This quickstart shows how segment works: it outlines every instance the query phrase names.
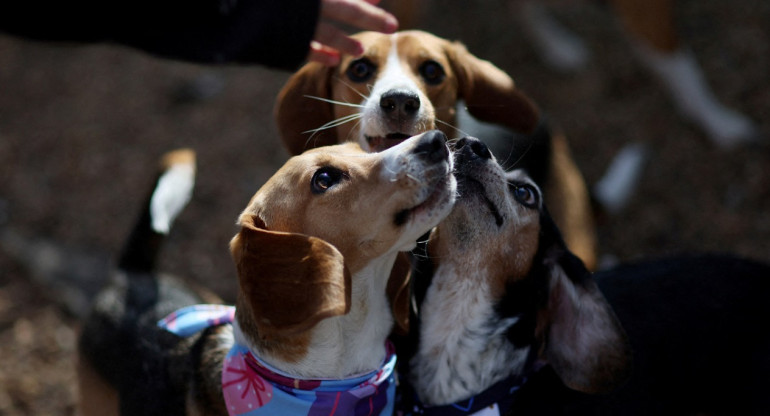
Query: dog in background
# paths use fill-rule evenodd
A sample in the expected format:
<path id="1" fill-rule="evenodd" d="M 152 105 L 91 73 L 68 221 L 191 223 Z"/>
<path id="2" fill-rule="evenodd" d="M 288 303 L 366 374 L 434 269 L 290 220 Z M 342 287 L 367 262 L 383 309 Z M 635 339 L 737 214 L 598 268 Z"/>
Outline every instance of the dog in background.
<path id="1" fill-rule="evenodd" d="M 469 414 L 482 409 L 495 409 L 501 415 L 567 415 L 768 414 L 770 410 L 767 375 L 770 370 L 770 332 L 756 317 L 770 316 L 770 309 L 764 299 L 770 288 L 770 266 L 726 255 L 691 255 L 627 264 L 591 275 L 565 245 L 545 206 L 539 188 L 523 171 L 504 172 L 482 141 L 466 137 L 455 144 L 455 168 L 460 196 L 450 214 L 434 229 L 422 255 L 417 255 L 414 295 L 418 313 L 404 351 L 412 346 L 408 377 L 416 395 L 404 394 L 404 412 L 418 414 L 448 414 L 461 408 Z"/>
<path id="2" fill-rule="evenodd" d="M 760 133 L 754 122 L 744 115 L 723 105 L 712 91 L 695 57 L 682 42 L 677 34 L 672 0 L 608 0 L 612 13 L 618 19 L 629 36 L 637 56 L 641 63 L 659 79 L 682 115 L 693 122 L 720 148 L 729 149 L 758 140 Z M 582 40 L 549 14 L 548 7 L 559 7 L 559 2 L 550 0 L 505 0 L 518 24 L 529 39 L 535 50 L 547 65 L 562 72 L 572 72 L 584 68 L 590 57 L 589 49 Z M 401 0 L 391 0 L 385 3 L 385 7 L 394 12 L 404 28 L 418 27 L 426 6 L 420 2 L 405 2 Z"/>
<path id="3" fill-rule="evenodd" d="M 468 52 L 464 46 L 420 31 L 406 31 L 390 35 L 368 32 L 355 35 L 365 46 L 365 53 L 359 58 L 345 56 L 338 67 L 330 68 L 314 63 L 307 64 L 291 77 L 281 91 L 276 103 L 275 118 L 283 141 L 290 154 L 297 154 L 308 148 L 348 141 L 358 142 L 367 151 L 381 151 L 415 134 L 434 128 L 441 130 L 451 137 L 456 131 L 457 104 L 462 104 L 473 117 L 527 135 L 520 137 L 514 154 L 507 155 L 507 159 L 521 167 L 526 167 L 552 198 L 556 220 L 564 231 L 567 244 L 591 267 L 596 265 L 597 242 L 590 198 L 584 181 L 572 158 L 565 135 L 551 133 L 541 119 L 537 108 L 523 92 L 516 88 L 512 78 L 489 62 L 480 59 Z"/>
<path id="4" fill-rule="evenodd" d="M 445 134 L 433 130 L 379 153 L 364 153 L 356 143 L 314 149 L 289 159 L 257 192 L 239 217 L 240 230 L 229 244 L 239 280 L 236 308 L 228 307 L 175 278 L 154 272 L 155 255 L 170 224 L 189 198 L 195 166 L 190 152 L 167 158 L 146 209 L 132 235 L 110 284 L 97 298 L 92 313 L 84 325 L 79 344 L 82 414 L 166 415 L 171 414 L 217 415 L 238 414 L 303 414 L 332 405 L 345 414 L 359 414 L 360 408 L 388 415 L 393 410 L 395 355 L 386 340 L 395 322 L 406 318 L 407 301 L 404 282 L 390 280 L 391 270 L 400 252 L 412 249 L 417 239 L 441 220 L 451 209 L 456 191 Z"/>
<path id="5" fill-rule="evenodd" d="M 759 135 L 756 125 L 747 117 L 725 106 L 714 96 L 693 54 L 683 46 L 676 32 L 672 0 L 656 0 L 641 2 L 633 0 L 610 0 L 610 4 L 615 15 L 629 34 L 639 61 L 660 80 L 677 108 L 685 117 L 693 122 L 720 148 L 729 149 L 757 140 Z M 544 60 L 552 66 L 564 70 L 576 70 L 584 66 L 589 54 L 582 42 L 549 16 L 541 0 L 515 0 L 511 5 L 521 25 L 530 37 Z"/>

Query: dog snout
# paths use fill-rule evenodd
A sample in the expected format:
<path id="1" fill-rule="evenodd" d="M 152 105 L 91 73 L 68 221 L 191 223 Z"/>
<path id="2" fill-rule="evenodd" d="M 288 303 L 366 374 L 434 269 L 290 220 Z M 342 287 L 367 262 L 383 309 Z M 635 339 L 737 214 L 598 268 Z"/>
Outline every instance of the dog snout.
<path id="1" fill-rule="evenodd" d="M 419 141 L 414 149 L 414 153 L 424 160 L 432 163 L 436 163 L 447 160 L 449 156 L 449 151 L 446 144 L 447 138 L 445 134 L 438 130 L 433 130 L 423 134 Z"/>
<path id="2" fill-rule="evenodd" d="M 390 90 L 381 95 L 380 102 L 380 107 L 388 115 L 396 117 L 412 117 L 416 115 L 420 107 L 420 97 L 414 92 L 406 90 Z"/>
<path id="3" fill-rule="evenodd" d="M 466 160 L 479 159 L 491 159 L 492 155 L 485 143 L 478 139 L 473 137 L 464 137 L 457 141 L 454 149 L 456 154 Z"/>

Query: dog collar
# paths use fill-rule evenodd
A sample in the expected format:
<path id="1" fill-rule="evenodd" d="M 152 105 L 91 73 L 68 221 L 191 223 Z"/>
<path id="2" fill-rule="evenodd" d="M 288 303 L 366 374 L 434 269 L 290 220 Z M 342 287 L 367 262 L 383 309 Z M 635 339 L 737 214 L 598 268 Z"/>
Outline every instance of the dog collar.
<path id="1" fill-rule="evenodd" d="M 416 393 L 412 392 L 413 402 L 410 409 L 405 409 L 403 415 L 408 416 L 422 415 L 427 416 L 497 416 L 504 415 L 513 405 L 516 398 L 516 394 L 527 381 L 527 376 L 515 375 L 499 381 L 480 393 L 468 399 L 453 403 L 436 406 L 427 406 L 422 403 Z"/>
<path id="2" fill-rule="evenodd" d="M 400 416 L 498 416 L 507 414 L 515 402 L 518 393 L 531 376 L 545 367 L 546 363 L 538 359 L 534 348 L 530 348 L 522 373 L 512 375 L 494 384 L 485 390 L 465 400 L 445 405 L 427 406 L 422 403 L 414 389 L 407 383 L 402 383 L 404 392 L 401 397 L 400 407 L 402 411 Z"/>
<path id="3" fill-rule="evenodd" d="M 389 415 L 393 413 L 395 398 L 395 371 L 396 357 L 394 348 L 391 343 L 386 344 L 387 355 L 379 370 L 362 375 L 340 380 L 327 379 L 307 380 L 297 379 L 281 373 L 260 360 L 236 338 L 236 342 L 228 353 L 223 363 L 222 380 L 222 390 L 229 415 L 257 416 L 266 415 L 346 415 L 354 416 L 373 415 Z M 227 324 L 238 325 L 234 320 L 235 307 L 218 305 L 193 305 L 176 311 L 158 322 L 159 326 L 180 336 L 188 336 L 214 325 Z"/>
<path id="4" fill-rule="evenodd" d="M 395 394 L 395 379 L 394 370 L 396 359 L 392 346 L 384 363 L 380 370 L 362 376 L 339 380 L 320 379 L 316 380 L 300 380 L 282 375 L 254 356 L 247 347 L 235 344 L 224 361 L 222 380 L 223 392 L 228 411 L 231 416 L 240 415 L 254 416 L 263 415 L 389 415 L 393 413 Z"/>
<path id="5" fill-rule="evenodd" d="M 182 337 L 187 337 L 210 327 L 223 324 L 233 324 L 235 313 L 235 307 L 226 305 L 210 304 L 199 304 L 181 308 L 171 313 L 162 319 L 157 323 L 159 327 Z"/>
<path id="6" fill-rule="evenodd" d="M 403 416 L 415 416 L 419 415 L 430 416 L 497 416 L 504 415 L 513 405 L 517 393 L 527 380 L 527 376 L 517 375 L 502 380 L 494 384 L 484 391 L 465 400 L 445 405 L 427 406 L 422 403 L 413 391 L 413 403 L 411 409 L 405 409 Z"/>

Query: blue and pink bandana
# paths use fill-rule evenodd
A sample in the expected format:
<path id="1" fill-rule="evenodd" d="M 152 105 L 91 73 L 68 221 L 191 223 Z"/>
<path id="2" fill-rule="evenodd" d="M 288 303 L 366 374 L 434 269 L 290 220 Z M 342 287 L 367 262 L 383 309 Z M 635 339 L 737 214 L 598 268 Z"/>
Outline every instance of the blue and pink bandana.
<path id="1" fill-rule="evenodd" d="M 393 346 L 388 343 L 386 359 L 379 370 L 359 376 L 341 380 L 320 379 L 316 380 L 300 380 L 281 373 L 258 359 L 246 346 L 236 343 L 228 353 L 223 363 L 222 388 L 228 412 L 231 416 L 293 415 L 322 416 L 367 416 L 392 415 L 395 397 L 395 370 L 396 357 Z M 158 322 L 159 326 L 181 336 L 189 336 L 208 327 L 223 324 L 233 324 L 235 307 L 218 305 L 193 305 L 176 311 Z"/>

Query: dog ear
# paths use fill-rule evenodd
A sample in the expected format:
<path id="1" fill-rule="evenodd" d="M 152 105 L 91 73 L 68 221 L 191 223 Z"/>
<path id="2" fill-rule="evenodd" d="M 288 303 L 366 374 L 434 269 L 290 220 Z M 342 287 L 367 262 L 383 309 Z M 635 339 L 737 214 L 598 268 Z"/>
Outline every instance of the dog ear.
<path id="1" fill-rule="evenodd" d="M 567 250 L 562 240 L 558 236 L 544 258 L 549 281 L 547 305 L 538 318 L 538 327 L 544 342 L 544 355 L 566 386 L 572 389 L 587 393 L 600 393 L 612 391 L 628 379 L 631 367 L 631 353 L 625 332 L 612 309 L 581 260 Z M 548 227 L 558 234 L 553 222 L 549 221 L 542 229 L 549 234 Z"/>
<path id="2" fill-rule="evenodd" d="M 545 348 L 545 357 L 568 388 L 588 393 L 604 393 L 615 389 L 628 378 L 630 367 L 630 353 L 625 333 L 611 308 L 592 279 L 586 277 L 577 283 L 560 264 L 554 264 L 551 270 L 548 305 L 549 323 Z M 576 262 L 580 261 L 570 254 Z"/>
<path id="3" fill-rule="evenodd" d="M 330 79 L 335 69 L 315 62 L 311 62 L 303 66 L 299 71 L 292 75 L 279 93 L 274 110 L 274 114 L 282 141 L 291 155 L 302 154 L 306 149 L 339 143 L 336 133 L 334 128 L 311 133 L 310 130 L 316 129 L 333 120 L 333 111 L 332 104 L 309 97 L 318 97 L 327 99 L 331 97 L 331 86 Z"/>
<path id="4" fill-rule="evenodd" d="M 508 127 L 519 133 L 530 134 L 536 129 L 539 118 L 539 111 L 533 102 L 524 94 L 515 88 L 514 82 L 511 77 L 491 63 L 480 59 L 468 52 L 464 45 L 458 42 L 450 43 L 447 53 L 458 82 L 458 94 L 465 102 L 469 113 L 480 120 Z"/>
<path id="5" fill-rule="evenodd" d="M 387 295 L 390 302 L 394 319 L 396 326 L 395 331 L 400 334 L 404 334 L 408 333 L 409 327 L 410 305 L 410 293 L 411 263 L 408 255 L 404 252 L 400 252 L 392 269 L 387 285 Z"/>
<path id="6" fill-rule="evenodd" d="M 300 234 L 266 230 L 263 222 L 255 216 L 248 216 L 241 220 L 241 230 L 231 242 L 230 249 L 236 265 L 241 297 L 251 311 L 253 322 L 262 336 L 278 333 L 286 335 L 302 332 L 312 328 L 321 320 L 329 317 L 346 314 L 350 310 L 351 294 L 351 275 L 345 266 L 343 256 L 334 246 L 318 238 Z"/>

